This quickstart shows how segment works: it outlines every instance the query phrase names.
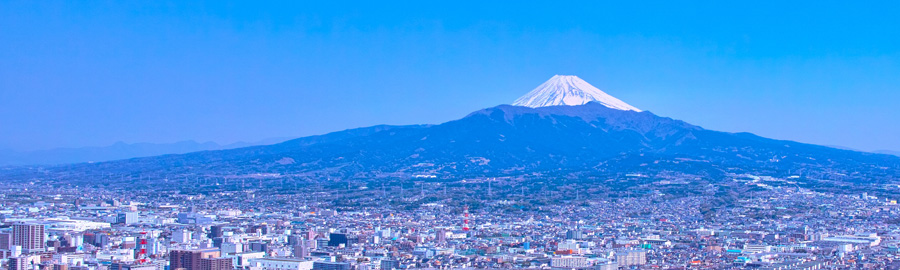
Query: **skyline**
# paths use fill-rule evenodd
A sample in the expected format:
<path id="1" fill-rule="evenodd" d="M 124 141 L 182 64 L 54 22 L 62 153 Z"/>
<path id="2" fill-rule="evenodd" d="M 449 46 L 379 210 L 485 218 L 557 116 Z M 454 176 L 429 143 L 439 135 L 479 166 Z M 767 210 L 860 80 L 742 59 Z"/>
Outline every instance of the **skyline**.
<path id="1" fill-rule="evenodd" d="M 0 0 L 0 270 L 385 270 L 410 269 L 570 269 L 574 270 L 669 269 L 900 269 L 900 61 L 900 1 L 843 2 L 601 1 L 371 1 L 120 1 Z"/>
<path id="2" fill-rule="evenodd" d="M 14 26 L 0 28 L 0 59 L 0 99 L 0 149 L 26 150 L 110 145 L 118 141 L 160 143 L 190 140 L 226 143 L 290 136 L 298 137 L 379 124 L 435 124 L 457 119 L 479 109 L 512 102 L 555 74 L 579 76 L 603 91 L 639 108 L 714 130 L 754 133 L 766 137 L 865 150 L 899 150 L 896 100 L 900 100 L 898 20 L 885 15 L 897 10 L 897 3 L 851 7 L 827 4 L 804 9 L 807 13 L 768 10 L 766 6 L 693 8 L 653 5 L 647 8 L 593 6 L 569 11 L 568 7 L 531 5 L 507 14 L 501 5 L 470 7 L 410 6 L 418 12 L 402 12 L 388 8 L 356 5 L 342 8 L 323 3 L 289 7 L 260 7 L 255 5 L 175 4 L 142 5 L 0 2 L 0 24 Z M 766 14 L 777 23 L 754 20 Z M 737 17 L 735 9 L 747 9 Z M 706 19 L 689 19 L 700 14 Z"/>

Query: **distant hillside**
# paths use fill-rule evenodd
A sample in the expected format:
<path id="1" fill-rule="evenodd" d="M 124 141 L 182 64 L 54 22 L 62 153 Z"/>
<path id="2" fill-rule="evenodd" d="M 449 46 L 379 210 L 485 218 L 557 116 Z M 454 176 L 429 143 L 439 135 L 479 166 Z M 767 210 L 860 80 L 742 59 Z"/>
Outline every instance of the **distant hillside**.
<path id="1" fill-rule="evenodd" d="M 166 144 L 146 143 L 129 143 L 119 142 L 109 146 L 97 147 L 67 148 L 60 148 L 45 150 L 19 152 L 8 150 L 0 151 L 0 166 L 9 165 L 50 165 L 89 162 L 99 162 L 140 157 L 158 156 L 168 154 L 180 154 L 201 151 L 231 149 L 250 146 L 272 144 L 278 143 L 287 140 L 283 138 L 274 138 L 251 143 L 241 142 L 223 145 L 212 142 L 200 143 L 192 140 Z"/>
<path id="2" fill-rule="evenodd" d="M 652 113 L 612 109 L 593 102 L 578 106 L 556 106 L 533 108 L 504 105 L 477 111 L 461 119 L 434 126 L 380 126 L 350 130 L 292 140 L 272 145 L 141 158 L 90 164 L 77 164 L 41 169 L 41 175 L 48 177 L 75 177 L 99 173 L 134 175 L 198 175 L 234 177 L 263 174 L 287 175 L 317 179 L 353 179 L 410 178 L 416 175 L 433 175 L 440 178 L 515 176 L 571 177 L 620 175 L 635 172 L 658 174 L 676 174 L 721 179 L 727 174 L 749 172 L 782 177 L 793 175 L 849 181 L 886 181 L 900 177 L 900 158 L 894 156 L 843 150 L 794 142 L 769 139 L 746 133 L 727 133 L 708 130 L 677 120 L 658 116 Z"/>

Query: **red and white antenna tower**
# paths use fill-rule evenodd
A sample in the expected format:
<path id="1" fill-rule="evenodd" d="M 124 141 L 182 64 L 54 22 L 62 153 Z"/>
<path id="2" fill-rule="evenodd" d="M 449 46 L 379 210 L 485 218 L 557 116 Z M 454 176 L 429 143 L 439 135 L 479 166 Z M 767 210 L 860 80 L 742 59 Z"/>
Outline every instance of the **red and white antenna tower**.
<path id="1" fill-rule="evenodd" d="M 463 228 L 461 228 L 465 231 L 469 231 L 470 229 L 468 224 L 469 222 L 469 215 L 468 206 L 465 206 L 464 209 L 464 219 Z"/>
<path id="2" fill-rule="evenodd" d="M 139 234 L 141 234 L 139 242 L 140 244 L 140 249 L 138 255 L 138 264 L 143 264 L 147 262 L 147 254 L 146 250 L 147 244 L 147 232 L 143 231 Z"/>

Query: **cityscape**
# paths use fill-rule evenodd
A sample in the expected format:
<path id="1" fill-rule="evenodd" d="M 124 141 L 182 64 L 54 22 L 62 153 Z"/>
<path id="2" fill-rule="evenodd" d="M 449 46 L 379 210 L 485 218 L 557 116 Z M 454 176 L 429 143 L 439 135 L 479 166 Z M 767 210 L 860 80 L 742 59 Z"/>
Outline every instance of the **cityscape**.
<path id="1" fill-rule="evenodd" d="M 619 197 L 575 191 L 581 185 L 561 182 L 556 190 L 518 192 L 522 179 L 484 179 L 480 182 L 416 181 L 384 187 L 348 182 L 347 188 L 303 187 L 288 193 L 271 186 L 256 186 L 238 191 L 223 190 L 219 184 L 204 184 L 208 191 L 192 193 L 174 191 L 117 189 L 34 183 L 3 186 L 4 223 L 12 224 L 0 233 L 2 251 L 13 269 L 332 269 L 745 269 L 890 269 L 897 266 L 896 254 L 900 251 L 900 206 L 897 201 L 870 195 L 825 193 L 790 185 L 769 185 L 786 180 L 748 175 L 737 175 L 723 186 L 691 182 L 657 181 L 640 187 L 649 194 Z M 672 186 L 701 190 L 700 194 L 682 195 L 670 194 Z M 717 189 L 732 188 L 741 195 L 723 200 Z"/>
<path id="2" fill-rule="evenodd" d="M 870 269 L 900 270 L 900 151 L 899 128 L 900 31 L 896 3 L 824 4 L 657 3 L 402 3 L 398 2 L 196 3 L 38 3 L 0 2 L 0 270 L 378 270 L 409 269 L 537 269 L 570 270 L 709 269 L 809 270 Z"/>

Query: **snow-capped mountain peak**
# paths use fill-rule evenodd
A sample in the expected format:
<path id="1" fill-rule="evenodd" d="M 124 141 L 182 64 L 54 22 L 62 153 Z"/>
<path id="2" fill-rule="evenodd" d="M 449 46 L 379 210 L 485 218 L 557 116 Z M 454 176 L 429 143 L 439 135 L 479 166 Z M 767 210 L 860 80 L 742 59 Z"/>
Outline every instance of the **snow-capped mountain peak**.
<path id="1" fill-rule="evenodd" d="M 530 107 L 534 108 L 539 107 L 555 106 L 566 105 L 571 106 L 582 105 L 591 102 L 597 102 L 607 107 L 620 110 L 641 112 L 641 110 L 626 103 L 602 91 L 576 76 L 570 75 L 555 75 L 549 80 L 539 86 L 530 92 L 516 100 L 512 105 Z"/>

